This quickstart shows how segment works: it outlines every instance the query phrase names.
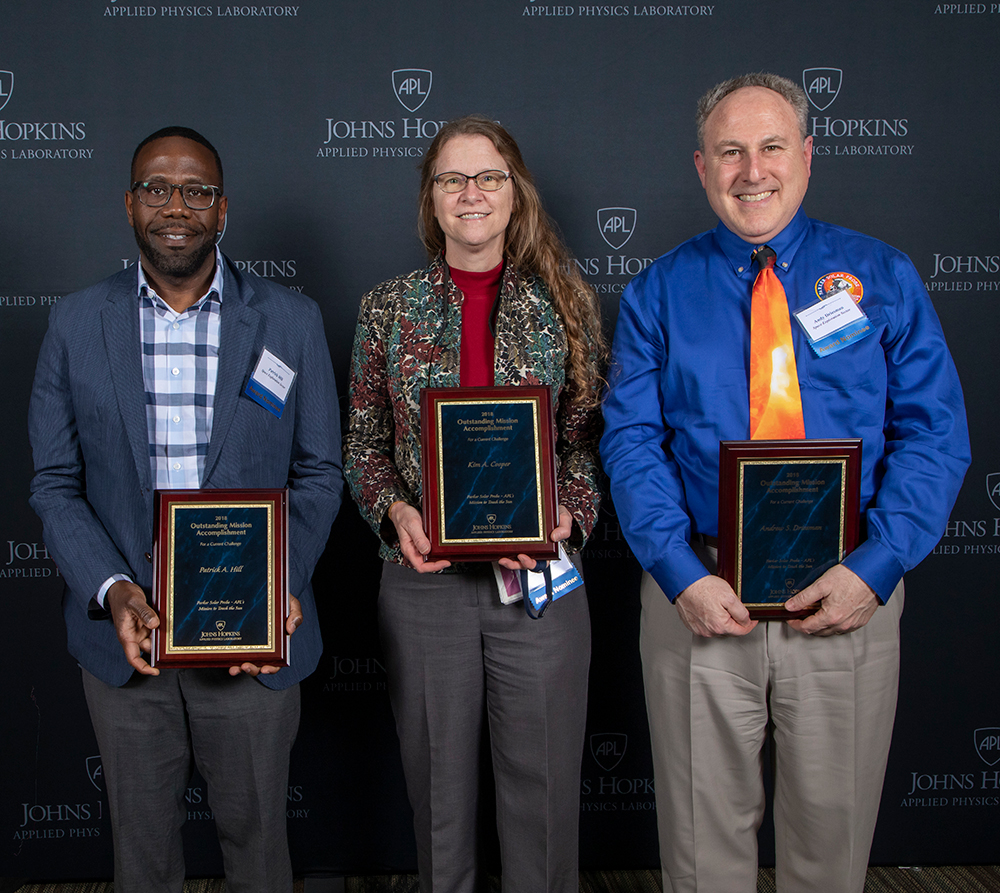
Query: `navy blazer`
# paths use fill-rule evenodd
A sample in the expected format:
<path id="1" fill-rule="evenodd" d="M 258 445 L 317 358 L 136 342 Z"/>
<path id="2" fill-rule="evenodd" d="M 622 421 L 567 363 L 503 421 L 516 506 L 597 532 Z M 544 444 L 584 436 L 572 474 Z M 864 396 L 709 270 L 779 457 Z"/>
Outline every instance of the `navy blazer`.
<path id="1" fill-rule="evenodd" d="M 97 605 L 91 600 L 105 580 L 115 573 L 127 574 L 150 595 L 152 581 L 153 491 L 141 357 L 136 269 L 132 267 L 60 300 L 53 308 L 38 360 L 29 413 L 29 429 L 35 468 L 30 503 L 43 522 L 43 537 L 66 583 L 63 605 L 70 653 L 92 674 L 117 687 L 133 675 L 107 612 L 88 612 Z M 339 403 L 319 306 L 305 296 L 236 269 L 225 260 L 219 358 L 212 431 L 202 485 L 206 488 L 289 488 L 289 591 L 301 600 L 304 620 L 290 641 L 290 666 L 258 680 L 271 688 L 287 688 L 315 670 L 322 645 L 310 580 L 342 498 Z M 264 347 L 297 371 L 281 420 L 243 394 Z"/>

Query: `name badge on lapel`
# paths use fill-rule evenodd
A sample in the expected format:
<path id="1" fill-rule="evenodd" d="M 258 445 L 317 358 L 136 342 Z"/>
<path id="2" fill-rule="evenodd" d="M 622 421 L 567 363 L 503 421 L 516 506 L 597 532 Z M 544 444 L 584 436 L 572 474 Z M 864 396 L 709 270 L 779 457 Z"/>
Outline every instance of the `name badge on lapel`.
<path id="1" fill-rule="evenodd" d="M 246 395 L 280 419 L 284 410 L 288 393 L 297 374 L 294 370 L 267 349 L 264 348 L 245 389 Z"/>

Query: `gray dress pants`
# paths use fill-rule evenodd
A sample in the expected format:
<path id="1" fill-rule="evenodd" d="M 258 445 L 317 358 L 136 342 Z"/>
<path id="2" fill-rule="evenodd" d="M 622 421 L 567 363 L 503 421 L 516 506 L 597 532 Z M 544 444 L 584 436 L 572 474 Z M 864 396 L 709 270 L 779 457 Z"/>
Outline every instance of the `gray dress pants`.
<path id="1" fill-rule="evenodd" d="M 223 855 L 228 890 L 232 893 L 292 893 L 292 875 L 286 835 L 287 786 L 289 755 L 298 728 L 300 705 L 298 684 L 281 691 L 270 690 L 246 674 L 231 678 L 226 669 L 161 670 L 160 676 L 135 675 L 121 688 L 110 686 L 83 670 L 83 681 L 92 723 L 96 732 L 109 800 L 115 858 L 115 893 L 182 893 L 185 869 L 180 830 L 187 813 L 185 795 L 195 764 L 205 779 Z"/>
<path id="2" fill-rule="evenodd" d="M 379 601 L 379 621 L 409 797 L 413 812 L 422 893 L 473 893 L 478 882 L 477 827 L 480 741 L 483 729 L 484 705 L 496 784 L 497 820 L 502 862 L 502 888 L 505 893 L 578 893 L 578 839 L 580 776 L 585 727 L 590 647 L 590 622 L 586 595 L 582 587 L 553 602 L 540 620 L 529 619 L 522 604 L 500 605 L 491 565 L 484 563 L 465 573 L 421 575 L 406 567 L 384 564 Z"/>

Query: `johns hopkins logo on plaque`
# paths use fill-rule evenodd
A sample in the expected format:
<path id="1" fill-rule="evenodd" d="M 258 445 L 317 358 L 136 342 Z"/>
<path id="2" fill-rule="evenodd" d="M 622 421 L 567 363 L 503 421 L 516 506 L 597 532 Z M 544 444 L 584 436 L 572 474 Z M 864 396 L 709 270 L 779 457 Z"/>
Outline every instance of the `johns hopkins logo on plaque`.
<path id="1" fill-rule="evenodd" d="M 10 99 L 13 88 L 13 72 L 9 71 L 0 71 L 0 111 L 4 108 Z"/>
<path id="2" fill-rule="evenodd" d="M 629 208 L 616 207 L 599 209 L 597 213 L 599 230 L 604 241 L 614 250 L 621 249 L 630 239 L 635 229 L 637 213 L 635 209 Z"/>
<path id="3" fill-rule="evenodd" d="M 595 762 L 606 772 L 612 771 L 621 761 L 625 754 L 627 747 L 627 735 L 623 733 L 595 733 L 590 736 L 590 749 Z"/>
<path id="4" fill-rule="evenodd" d="M 843 72 L 838 68 L 822 68 L 818 67 L 803 70 L 803 86 L 810 102 L 817 110 L 822 111 L 829 107 L 836 99 L 841 87 Z"/>
<path id="5" fill-rule="evenodd" d="M 411 112 L 415 112 L 425 103 L 431 90 L 432 74 L 431 70 L 417 69 L 402 69 L 392 71 L 393 89 L 396 97 L 405 109 Z"/>
<path id="6" fill-rule="evenodd" d="M 989 766 L 997 765 L 1000 761 L 1000 726 L 975 729 L 974 736 L 976 751 L 980 758 Z"/>

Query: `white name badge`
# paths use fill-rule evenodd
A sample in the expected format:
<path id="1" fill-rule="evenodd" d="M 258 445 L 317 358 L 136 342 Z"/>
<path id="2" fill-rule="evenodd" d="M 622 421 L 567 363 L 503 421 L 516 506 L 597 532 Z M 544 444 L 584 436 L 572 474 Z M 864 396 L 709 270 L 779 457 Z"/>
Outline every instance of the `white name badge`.
<path id="1" fill-rule="evenodd" d="M 559 559 L 550 562 L 553 601 L 583 584 L 582 578 L 560 544 Z M 497 583 L 501 603 L 506 605 L 522 599 L 524 595 L 521 589 L 521 578 L 519 572 L 508 570 L 493 561 L 493 567 Z M 541 572 L 529 571 L 527 575 L 529 589 L 528 596 L 537 611 L 548 601 L 544 576 Z"/>
<path id="2" fill-rule="evenodd" d="M 854 340 L 865 337 L 872 331 L 868 317 L 856 302 L 849 291 L 843 290 L 800 310 L 795 311 L 794 316 L 806 334 L 813 350 L 820 357 L 847 347 Z"/>
<path id="3" fill-rule="evenodd" d="M 795 312 L 795 316 L 811 340 L 818 341 L 826 337 L 844 326 L 865 316 L 849 291 L 844 290 L 834 296 L 821 300 L 810 306 Z"/>
<path id="4" fill-rule="evenodd" d="M 248 383 L 245 392 L 249 397 L 279 418 L 283 413 L 288 393 L 297 374 L 294 370 L 267 349 L 264 348 Z"/>

